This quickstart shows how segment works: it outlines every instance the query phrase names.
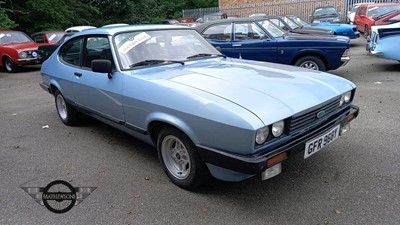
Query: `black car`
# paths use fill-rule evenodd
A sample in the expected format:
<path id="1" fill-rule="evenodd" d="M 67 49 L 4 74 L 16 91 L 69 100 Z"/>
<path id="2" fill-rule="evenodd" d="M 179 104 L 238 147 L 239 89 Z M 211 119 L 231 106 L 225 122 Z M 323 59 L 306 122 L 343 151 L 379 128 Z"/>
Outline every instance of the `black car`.
<path id="1" fill-rule="evenodd" d="M 303 27 L 296 23 L 292 21 L 292 20 L 285 16 L 265 16 L 276 25 L 283 29 L 284 30 L 294 33 L 305 34 L 326 35 L 333 35 L 334 33 L 332 30 L 320 28 Z"/>
<path id="2" fill-rule="evenodd" d="M 311 23 L 328 22 L 335 22 L 339 23 L 340 21 L 340 14 L 336 9 L 334 6 L 325 6 L 323 7 L 319 7 L 314 9 L 312 13 L 309 17 L 311 17 L 309 19 Z"/>
<path id="3" fill-rule="evenodd" d="M 38 58 L 42 64 L 59 46 L 60 45 L 71 37 L 71 36 L 76 33 L 74 32 L 70 33 L 65 33 L 59 40 L 56 44 L 43 45 L 38 47 Z"/>

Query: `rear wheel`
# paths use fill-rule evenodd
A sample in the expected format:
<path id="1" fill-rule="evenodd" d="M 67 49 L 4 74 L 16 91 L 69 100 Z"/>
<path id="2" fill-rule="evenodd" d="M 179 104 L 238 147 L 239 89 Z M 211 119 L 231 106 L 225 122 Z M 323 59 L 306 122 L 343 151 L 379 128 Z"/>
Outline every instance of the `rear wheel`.
<path id="1" fill-rule="evenodd" d="M 18 66 L 14 63 L 12 59 L 8 57 L 5 57 L 3 61 L 3 65 L 4 65 L 7 71 L 7 72 L 12 73 L 17 72 L 18 70 Z"/>
<path id="2" fill-rule="evenodd" d="M 314 70 L 325 71 L 326 71 L 326 67 L 324 63 L 319 57 L 315 56 L 306 56 L 299 58 L 295 63 L 294 65 L 297 66 Z"/>
<path id="3" fill-rule="evenodd" d="M 80 114 L 79 113 L 73 106 L 65 101 L 64 97 L 58 89 L 55 93 L 55 101 L 57 112 L 61 120 L 65 125 L 70 125 L 68 126 L 74 125 L 78 123 Z"/>
<path id="4" fill-rule="evenodd" d="M 194 144 L 192 142 L 184 133 L 173 127 L 166 127 L 161 130 L 158 136 L 157 146 L 158 156 L 163 169 L 174 184 L 182 188 L 188 189 L 192 189 L 204 183 L 209 177 L 209 172 L 205 164 L 201 159 Z"/>

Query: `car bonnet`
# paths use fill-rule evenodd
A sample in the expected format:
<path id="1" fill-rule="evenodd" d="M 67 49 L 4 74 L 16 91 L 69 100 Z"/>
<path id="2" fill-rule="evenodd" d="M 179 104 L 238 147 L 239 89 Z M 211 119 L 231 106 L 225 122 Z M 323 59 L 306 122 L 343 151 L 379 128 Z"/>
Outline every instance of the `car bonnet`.
<path id="1" fill-rule="evenodd" d="M 196 63 L 186 67 L 180 73 L 180 75 L 171 77 L 169 81 L 200 90 L 207 94 L 218 96 L 228 104 L 236 104 L 246 109 L 254 114 L 261 119 L 264 124 L 269 124 L 288 117 L 329 100 L 354 88 L 354 84 L 340 77 L 321 72 L 292 66 L 244 60 L 228 59 L 204 66 L 204 63 Z"/>

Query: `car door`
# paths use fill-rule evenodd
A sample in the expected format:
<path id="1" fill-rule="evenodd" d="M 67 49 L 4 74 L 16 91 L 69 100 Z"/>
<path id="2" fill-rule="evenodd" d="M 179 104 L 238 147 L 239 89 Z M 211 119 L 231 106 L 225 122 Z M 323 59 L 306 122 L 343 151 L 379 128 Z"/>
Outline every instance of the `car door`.
<path id="1" fill-rule="evenodd" d="M 234 30 L 233 28 L 234 35 L 232 43 L 232 51 L 235 55 L 239 55 L 239 58 L 254 60 L 269 62 L 277 62 L 278 51 L 277 46 L 277 42 L 269 37 L 256 23 L 252 22 L 238 22 L 234 24 Z"/>
<path id="2" fill-rule="evenodd" d="M 71 68 L 70 72 L 73 73 L 72 84 L 73 93 L 76 105 L 80 108 L 101 117 L 118 123 L 124 120 L 122 105 L 121 100 L 122 80 L 122 76 L 114 76 L 110 79 L 106 73 L 93 72 L 91 68 L 91 61 L 98 59 L 105 59 L 113 61 L 111 50 L 110 39 L 106 36 L 87 36 L 82 41 L 83 45 L 79 56 L 80 66 Z M 64 57 L 64 62 L 71 59 L 67 57 Z"/>

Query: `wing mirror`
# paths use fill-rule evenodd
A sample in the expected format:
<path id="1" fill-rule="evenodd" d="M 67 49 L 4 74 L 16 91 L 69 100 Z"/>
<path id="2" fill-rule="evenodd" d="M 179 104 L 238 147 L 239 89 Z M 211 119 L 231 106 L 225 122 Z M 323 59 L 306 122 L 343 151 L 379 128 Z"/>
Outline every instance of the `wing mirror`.
<path id="1" fill-rule="evenodd" d="M 104 59 L 96 59 L 91 62 L 91 67 L 93 72 L 106 73 L 108 74 L 108 78 L 111 79 L 112 79 L 112 63 L 110 60 Z"/>

